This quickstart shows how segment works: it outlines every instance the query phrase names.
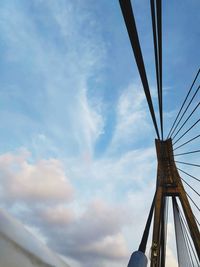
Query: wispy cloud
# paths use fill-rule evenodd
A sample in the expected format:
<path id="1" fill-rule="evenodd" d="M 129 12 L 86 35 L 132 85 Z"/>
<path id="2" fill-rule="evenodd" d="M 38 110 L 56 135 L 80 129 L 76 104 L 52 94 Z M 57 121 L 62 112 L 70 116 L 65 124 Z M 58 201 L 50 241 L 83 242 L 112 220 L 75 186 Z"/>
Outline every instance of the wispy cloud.
<path id="1" fill-rule="evenodd" d="M 137 249 L 155 188 L 156 172 L 155 150 L 152 141 L 154 133 L 143 90 L 135 77 L 126 76 L 127 67 L 133 64 L 129 54 L 121 47 L 123 38 L 118 31 L 118 25 L 109 21 L 114 17 L 118 21 L 119 10 L 113 8 L 114 4 L 103 1 L 94 4 L 93 1 L 37 0 L 35 1 L 2 1 L 0 10 L 1 50 L 2 50 L 0 68 L 2 72 L 0 116 L 1 123 L 0 166 L 0 181 L 1 205 L 10 211 L 43 238 L 48 244 L 65 257 L 77 267 L 114 267 L 125 266 L 133 249 Z M 142 35 L 146 42 L 144 47 L 147 57 L 151 46 L 147 40 L 150 33 Z M 169 252 L 169 267 L 176 263 L 171 246 Z M 96 145 L 103 146 L 103 134 L 106 140 L 99 158 Z M 152 70 L 152 55 L 147 58 L 148 70 Z M 111 17 L 105 19 L 105 8 L 110 7 Z M 174 117 L 174 111 L 167 113 L 165 118 Z M 168 86 L 172 82 L 168 82 L 164 95 L 168 97 Z M 156 91 L 152 87 L 152 96 L 155 101 Z M 120 50 L 121 56 L 116 60 L 116 55 Z M 105 29 L 101 32 L 100 20 Z M 108 85 L 104 86 L 108 81 L 102 78 L 112 80 Z M 108 40 L 113 33 L 114 41 Z M 170 109 L 174 100 L 168 103 Z M 142 27 L 142 32 L 146 33 L 146 28 Z M 137 1 L 136 5 L 140 5 L 142 1 Z M 113 127 L 106 127 L 106 123 Z"/>
<path id="2" fill-rule="evenodd" d="M 96 21 L 86 12 L 80 16 L 79 13 L 80 6 L 75 3 L 71 4 L 62 1 L 59 3 L 52 2 L 40 3 L 36 2 L 32 7 L 35 11 L 39 8 L 43 10 L 45 16 L 33 12 L 32 16 L 24 12 L 25 5 L 13 3 L 1 11 L 3 19 L 1 20 L 2 38 L 7 44 L 4 59 L 7 66 L 11 61 L 14 66 L 22 65 L 23 73 L 17 68 L 12 78 L 13 87 L 17 94 L 17 99 L 12 96 L 7 100 L 9 106 L 14 102 L 9 111 L 11 120 L 22 121 L 9 135 L 19 142 L 23 139 L 26 144 L 30 143 L 34 135 L 41 134 L 45 135 L 47 139 L 50 139 L 53 147 L 59 147 L 61 143 L 67 147 L 66 153 L 79 153 L 84 150 L 92 154 L 92 147 L 102 130 L 103 126 L 103 119 L 101 115 L 94 105 L 89 101 L 87 96 L 89 89 L 88 83 L 91 76 L 95 75 L 97 70 L 101 67 L 105 53 L 102 41 L 91 36 L 92 26 L 83 30 L 83 24 L 88 23 L 92 25 Z M 45 30 L 41 26 L 54 28 L 50 35 L 45 35 Z M 11 124 L 7 124 L 7 131 L 12 127 Z M 30 127 L 24 131 L 29 120 Z M 6 115 L 7 111 L 3 111 L 2 118 Z M 4 86 L 9 87 L 9 82 Z M 26 137 L 22 132 L 27 132 Z"/>
<path id="3" fill-rule="evenodd" d="M 140 85 L 134 84 L 127 87 L 120 96 L 118 103 L 116 113 L 117 111 L 117 119 L 115 129 L 110 147 L 111 151 L 112 148 L 120 150 L 127 149 L 128 146 L 130 150 L 133 145 L 144 140 L 148 134 L 152 134 L 151 129 L 147 112 L 145 98 L 143 91 Z"/>

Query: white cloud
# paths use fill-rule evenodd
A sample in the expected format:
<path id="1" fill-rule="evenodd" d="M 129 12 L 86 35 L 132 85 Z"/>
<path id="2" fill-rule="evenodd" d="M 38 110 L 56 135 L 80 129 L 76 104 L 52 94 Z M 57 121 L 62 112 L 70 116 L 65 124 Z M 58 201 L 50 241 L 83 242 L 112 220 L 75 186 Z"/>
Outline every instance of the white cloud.
<path id="1" fill-rule="evenodd" d="M 111 142 L 103 158 L 94 159 L 93 155 L 95 144 L 104 129 L 104 120 L 101 99 L 93 101 L 89 96 L 89 82 L 91 77 L 98 76 L 98 70 L 102 67 L 105 56 L 105 48 L 94 19 L 83 7 L 85 2 L 67 1 L 34 1 L 50 13 L 44 17 L 35 14 L 40 26 L 55 27 L 57 35 L 52 30 L 50 36 L 44 36 L 30 16 L 23 13 L 23 9 L 15 6 L 4 12 L 3 20 L 4 38 L 9 44 L 6 51 L 7 60 L 17 65 L 21 62 L 26 62 L 25 67 L 33 81 L 37 76 L 38 80 L 27 94 L 29 88 L 14 87 L 20 100 L 32 109 L 32 113 L 39 112 L 38 117 L 32 118 L 31 113 L 23 111 L 17 115 L 15 110 L 9 112 L 10 116 L 8 121 L 13 120 L 10 124 L 10 132 L 15 132 L 15 120 L 21 118 L 21 122 L 18 133 L 26 146 L 35 152 L 32 160 L 27 152 L 17 154 L 7 153 L 0 157 L 1 201 L 27 224 L 36 227 L 52 247 L 61 253 L 75 261 L 78 266 L 94 267 L 125 266 L 128 260 L 128 255 L 132 249 L 137 249 L 151 202 L 156 178 L 156 171 L 155 151 L 152 147 L 145 149 L 131 149 L 136 143 L 146 141 L 152 133 L 152 127 L 143 90 L 136 82 L 127 87 L 120 97 L 116 109 L 116 124 Z M 52 157 L 47 160 L 47 154 L 52 151 L 61 158 L 64 154 L 65 160 L 59 160 Z M 49 18 L 53 21 L 53 25 L 47 23 Z M 95 28 L 96 34 L 92 34 Z M 119 153 L 124 149 L 125 153 Z M 172 264 L 173 259 L 170 255 Z"/>
<path id="2" fill-rule="evenodd" d="M 1 189 L 4 193 L 1 197 L 1 203 L 10 210 L 26 224 L 40 230 L 43 240 L 47 241 L 49 246 L 68 257 L 72 257 L 78 261 L 82 262 L 82 266 L 97 264 L 101 262 L 126 260 L 128 256 L 128 250 L 126 244 L 125 238 L 122 233 L 123 226 L 130 223 L 128 210 L 122 205 L 116 205 L 111 202 L 108 203 L 101 198 L 95 199 L 93 194 L 88 200 L 82 211 L 74 211 L 74 201 L 79 202 L 78 198 L 74 200 L 72 198 L 73 188 L 63 169 L 62 163 L 55 159 L 41 160 L 38 162 L 31 162 L 30 159 L 31 154 L 24 150 L 16 154 L 8 153 L 0 156 Z M 108 250 L 109 245 L 112 245 L 112 249 Z M 72 202 L 67 205 L 68 200 Z"/>
<path id="3" fill-rule="evenodd" d="M 40 207 L 31 196 L 28 186 L 28 194 L 23 193 L 23 199 L 26 205 L 26 209 L 18 210 L 17 215 L 26 223 L 40 229 L 40 233 L 44 236 L 49 246 L 70 259 L 76 260 L 76 266 L 108 266 L 113 263 L 116 267 L 127 263 L 131 250 L 137 249 L 143 232 L 145 223 L 152 199 L 154 188 L 155 174 L 155 170 L 154 152 L 152 148 L 147 150 L 129 152 L 120 158 L 90 160 L 90 172 L 84 169 L 84 164 L 80 164 L 80 160 L 71 162 L 67 177 L 62 175 L 64 171 L 62 165 L 55 160 L 49 160 L 48 163 L 52 163 L 59 178 L 54 177 L 60 185 L 60 176 L 77 182 L 75 198 L 67 205 L 65 199 L 57 199 L 57 203 L 42 202 Z M 9 178 L 8 181 L 13 182 L 14 170 L 17 180 L 22 167 L 28 171 L 26 177 L 29 177 L 31 183 L 34 176 L 29 174 L 29 169 L 25 166 L 29 165 L 45 173 L 47 161 L 40 161 L 44 167 L 37 163 L 29 163 L 30 152 L 24 151 L 17 156 L 10 154 L 2 155 L 0 159 L 0 167 L 5 179 Z M 125 183 L 129 183 L 120 201 L 115 197 L 123 188 Z M 168 252 L 169 257 L 168 264 L 176 261 L 169 247 Z M 9 188 L 5 187 L 4 192 L 12 196 L 12 192 Z M 20 195 L 15 195 L 15 204 L 22 199 Z M 84 189 L 78 185 L 82 181 L 85 185 Z M 55 196 L 50 193 L 49 198 L 53 200 Z M 77 204 L 82 207 L 80 210 L 75 208 Z M 7 207 L 11 208 L 14 203 L 10 203 Z M 48 180 L 44 179 L 44 184 L 48 184 Z M 143 159 L 146 163 L 144 168 Z M 108 185 L 112 185 L 110 190 Z M 71 170 L 76 170 L 76 173 Z M 90 185 L 87 192 L 88 185 Z"/>
<path id="4" fill-rule="evenodd" d="M 49 221 L 44 225 L 43 231 L 48 235 L 48 244 L 61 253 L 76 260 L 81 262 L 82 266 L 95 266 L 108 261 L 123 261 L 127 259 L 128 255 L 128 251 L 125 239 L 121 232 L 123 225 L 127 224 L 128 215 L 126 211 L 117 206 L 98 199 L 90 202 L 84 212 L 78 215 L 71 223 L 62 226 L 55 223 L 52 225 Z"/>
<path id="5" fill-rule="evenodd" d="M 134 191 L 144 186 L 145 188 L 147 183 L 155 182 L 156 175 L 155 150 L 152 148 L 148 148 L 146 149 L 134 150 L 127 152 L 122 155 L 114 157 L 104 156 L 103 158 L 95 159 L 82 157 L 77 159 L 66 159 L 66 166 L 70 166 L 67 169 L 69 176 L 74 178 L 74 182 L 75 181 L 80 184 L 84 183 L 86 186 L 85 190 L 87 190 L 87 185 L 90 190 L 93 185 L 96 185 L 94 189 L 100 189 L 104 190 L 110 185 L 117 186 L 115 190 L 119 191 L 123 188 L 120 187 L 124 185 L 129 185 L 129 189 L 128 187 L 127 190 Z"/>
<path id="6" fill-rule="evenodd" d="M 65 174 L 61 163 L 57 160 L 53 159 L 45 160 L 41 160 L 35 163 L 28 162 L 28 153 L 22 153 L 23 154 L 16 155 L 9 153 L 0 156 L 0 174 L 1 186 L 4 192 L 3 194 L 5 198 L 10 198 L 27 201 L 29 200 L 37 202 L 46 201 L 66 201 L 71 200 L 73 193 L 73 188 Z"/>
<path id="7" fill-rule="evenodd" d="M 73 210 L 65 206 L 60 204 L 52 207 L 47 207 L 38 212 L 38 215 L 42 218 L 40 219 L 50 224 L 60 226 L 65 226 L 70 223 L 75 219 L 75 215 L 73 212 Z"/>

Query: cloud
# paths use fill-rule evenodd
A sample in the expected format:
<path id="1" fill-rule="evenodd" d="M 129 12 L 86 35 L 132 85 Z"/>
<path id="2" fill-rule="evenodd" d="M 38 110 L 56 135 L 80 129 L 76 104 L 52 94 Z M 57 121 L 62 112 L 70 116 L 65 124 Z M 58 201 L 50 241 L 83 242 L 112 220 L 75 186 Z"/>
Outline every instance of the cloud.
<path id="1" fill-rule="evenodd" d="M 65 209 L 63 207 L 63 213 L 55 212 L 56 206 L 47 206 L 35 207 L 32 202 L 32 208 L 29 204 L 29 211 L 27 212 L 23 211 L 22 213 L 17 215 L 24 223 L 29 225 L 30 230 L 32 224 L 40 232 L 32 231 L 35 234 L 40 233 L 48 246 L 71 260 L 72 258 L 77 264 L 79 263 L 83 266 L 101 266 L 101 264 L 106 264 L 115 262 L 117 267 L 118 262 L 122 262 L 127 261 L 129 254 L 125 238 L 122 232 L 124 225 L 130 224 L 129 216 L 125 208 L 105 202 L 102 200 L 94 200 L 89 203 L 88 204 L 83 212 L 69 217 L 69 213 L 73 211 L 73 206 Z"/>
<path id="2" fill-rule="evenodd" d="M 35 1 L 31 6 L 32 11 L 30 15 L 27 6 L 23 2 L 6 4 L 1 11 L 2 18 L 0 26 L 2 31 L 1 40 L 6 43 L 4 57 L 4 65 L 8 67 L 11 61 L 15 72 L 11 74 L 9 66 L 7 75 L 12 76 L 12 82 L 7 80 L 3 87 L 5 92 L 13 91 L 8 99 L 7 93 L 2 95 L 9 109 L 1 112 L 2 119 L 7 127 L 3 127 L 7 138 L 30 148 L 38 156 L 41 152 L 41 148 L 36 146 L 35 141 L 40 134 L 44 135 L 48 143 L 43 142 L 43 153 L 57 154 L 62 153 L 66 155 L 85 153 L 92 154 L 94 144 L 103 130 L 104 123 L 100 108 L 102 99 L 96 100 L 87 97 L 92 89 L 89 84 L 92 78 L 98 74 L 98 70 L 102 67 L 105 54 L 104 43 L 98 33 L 95 23 L 95 19 L 87 9 L 82 13 L 82 4 L 61 1 L 57 2 L 53 1 Z M 63 146 L 67 148 L 64 153 Z M 9 116 L 9 121 L 4 120 Z M 47 29 L 51 29 L 49 35 Z"/>
<path id="3" fill-rule="evenodd" d="M 39 234 L 41 234 L 51 248 L 64 255 L 82 263 L 82 266 L 92 266 L 92 264 L 99 264 L 102 262 L 123 261 L 127 259 L 128 255 L 128 250 L 125 239 L 122 233 L 123 226 L 129 224 L 129 213 L 125 206 L 104 201 L 102 198 L 96 198 L 91 195 L 86 204 L 81 210 L 76 210 L 76 203 L 79 200 L 73 198 L 74 189 L 64 171 L 61 162 L 55 159 L 43 160 L 36 162 L 31 161 L 31 155 L 28 151 L 22 150 L 17 154 L 7 153 L 0 156 L 0 169 L 1 191 L 4 192 L 1 196 L 1 203 L 11 211 L 23 222 L 34 229 L 39 229 Z M 113 248 L 108 250 L 109 245 Z"/>
<path id="4" fill-rule="evenodd" d="M 97 191 L 95 190 L 100 190 L 105 191 L 109 186 L 112 186 L 113 190 L 110 194 L 114 194 L 120 191 L 126 186 L 126 193 L 129 191 L 135 191 L 145 187 L 147 183 L 154 181 L 156 175 L 155 152 L 154 148 L 149 148 L 145 149 L 138 149 L 126 152 L 126 153 L 112 157 L 109 155 L 102 157 L 104 158 L 94 159 L 90 158 L 89 160 L 84 158 L 71 159 L 67 159 L 65 165 L 71 167 L 68 170 L 69 176 L 74 178 L 74 183 L 77 184 L 77 190 L 84 190 L 85 194 L 92 188 L 96 195 Z M 103 197 L 109 197 L 109 193 L 107 195 Z"/>
<path id="5" fill-rule="evenodd" d="M 4 61 L 7 70 L 13 69 L 15 74 L 8 72 L 8 76 L 12 78 L 12 83 L 5 83 L 2 99 L 7 108 L 1 112 L 2 131 L 6 141 L 1 143 L 11 143 L 11 147 L 27 147 L 28 152 L 7 153 L 0 156 L 1 203 L 30 227 L 35 228 L 48 244 L 80 267 L 126 266 L 131 250 L 137 249 L 152 199 L 156 177 L 155 150 L 149 142 L 149 137 L 154 135 L 143 90 L 135 81 L 121 92 L 116 106 L 111 102 L 116 113 L 116 123 L 113 128 L 112 139 L 101 157 L 95 158 L 95 144 L 101 137 L 106 119 L 101 94 L 96 93 L 97 89 L 91 81 L 98 81 L 102 78 L 101 68 L 105 67 L 106 55 L 105 41 L 99 32 L 96 17 L 92 15 L 85 1 L 35 1 L 29 8 L 21 2 L 14 2 L 1 9 L 1 37 L 6 44 L 4 56 Z M 113 90 L 113 84 L 109 84 L 110 89 Z"/>
<path id="6" fill-rule="evenodd" d="M 123 150 L 123 148 L 127 149 L 127 147 L 131 148 L 136 143 L 146 139 L 147 134 L 151 134 L 151 129 L 149 121 L 149 117 L 147 114 L 147 107 L 145 98 L 144 93 L 140 85 L 136 83 L 133 83 L 126 88 L 120 96 L 118 101 L 116 113 L 117 119 L 112 141 L 110 146 L 110 150 L 118 151 L 119 149 Z"/>
<path id="7" fill-rule="evenodd" d="M 68 180 L 77 180 L 77 184 L 81 184 L 81 177 L 86 189 L 90 183 L 88 191 L 73 184 L 73 190 L 76 192 L 74 198 L 59 199 L 50 193 L 46 202 L 42 201 L 41 205 L 32 197 L 28 187 L 28 195 L 23 192 L 22 196 L 14 194 L 15 202 L 9 202 L 7 207 L 12 210 L 12 206 L 16 207 L 16 203 L 24 201 L 25 208 L 14 210 L 15 215 L 19 217 L 27 225 L 35 227 L 44 238 L 49 246 L 70 260 L 75 261 L 77 266 L 109 266 L 110 263 L 117 267 L 123 264 L 127 264 L 130 253 L 138 247 L 152 199 L 154 188 L 155 175 L 154 152 L 152 149 L 127 152 L 123 157 L 117 158 L 108 158 L 92 160 L 89 166 L 90 172 L 85 169 L 78 159 L 71 164 L 68 170 L 68 176 L 61 176 Z M 61 163 L 54 159 L 39 161 L 45 166 L 30 161 L 30 153 L 23 151 L 17 155 L 10 153 L 1 156 L 0 161 L 0 169 L 4 176 L 8 181 L 13 183 L 15 177 L 17 182 L 21 169 L 28 171 L 26 177 L 35 180 L 34 175 L 29 175 L 29 170 L 36 169 L 41 170 L 45 175 L 46 166 L 47 162 L 52 163 L 54 168 L 59 170 L 56 174 L 65 173 Z M 168 249 L 168 266 L 176 261 L 170 246 Z M 3 191 L 12 197 L 12 191 L 8 188 L 4 186 Z M 60 174 L 59 177 L 54 176 L 55 182 L 60 183 Z M 44 184 L 48 185 L 48 180 L 44 179 Z M 72 167 L 76 169 L 77 173 L 72 172 Z M 119 198 L 119 186 L 120 188 L 120 194 L 125 194 Z M 144 158 L 146 163 L 144 168 L 143 162 Z M 24 168 L 29 165 L 33 168 Z M 113 186 L 109 190 L 109 185 Z"/>
<path id="8" fill-rule="evenodd" d="M 4 197 L 15 199 L 25 201 L 34 201 L 39 203 L 42 201 L 66 201 L 71 200 L 73 193 L 73 188 L 65 174 L 61 163 L 57 160 L 53 159 L 45 160 L 41 160 L 35 163 L 28 162 L 28 156 L 31 156 L 27 153 L 22 152 L 19 155 L 15 154 L 8 153 L 0 156 L 0 175 L 1 185 Z"/>
<path id="9" fill-rule="evenodd" d="M 82 6 L 64 1 L 54 2 L 37 1 L 31 7 L 31 15 L 22 4 L 16 3 L 6 7 L 2 12 L 4 21 L 1 25 L 4 41 L 9 44 L 6 48 L 4 60 L 6 64 L 12 63 L 16 72 L 12 79 L 14 86 L 12 90 L 19 93 L 13 95 L 8 101 L 10 119 L 5 128 L 9 132 L 8 137 L 18 145 L 20 140 L 24 147 L 28 148 L 32 153 L 9 153 L 1 155 L 0 164 L 2 200 L 2 204 L 30 227 L 37 228 L 48 244 L 67 257 L 73 258 L 83 266 L 97 266 L 103 263 L 123 261 L 128 255 L 125 239 L 122 234 L 122 229 L 127 217 L 118 206 L 102 200 L 96 201 L 91 193 L 89 198 L 85 197 L 86 191 L 79 196 L 80 186 L 74 182 L 74 177 L 71 172 L 72 168 L 78 172 L 84 172 L 84 167 L 79 160 L 83 157 L 92 159 L 95 143 L 103 131 L 104 121 L 101 111 L 101 100 L 90 98 L 90 81 L 98 72 L 102 65 L 105 54 L 104 45 L 98 33 L 94 18 L 85 10 L 84 15 L 80 10 Z M 62 166 L 62 161 L 46 155 L 52 153 L 60 156 L 60 153 L 73 159 L 73 165 Z M 53 29 L 50 35 L 45 35 L 45 27 Z M 92 163 L 92 170 L 89 177 L 90 182 L 96 166 Z M 84 206 L 81 205 L 81 199 L 87 198 Z M 22 65 L 22 74 L 18 69 L 18 65 Z M 104 165 L 98 164 L 98 172 Z M 16 121 L 21 121 L 20 126 L 16 125 Z M 76 210 L 76 205 L 81 206 L 80 210 Z M 5 88 L 11 88 L 9 84 L 5 84 Z M 3 119 L 6 112 L 1 114 Z M 83 182 L 88 183 L 87 178 Z M 109 251 L 108 246 L 112 246 Z"/>
<path id="10" fill-rule="evenodd" d="M 48 244 L 62 254 L 81 262 L 82 266 L 92 266 L 108 261 L 123 261 L 127 259 L 128 255 L 128 251 L 125 239 L 121 232 L 123 225 L 128 223 L 127 222 L 128 215 L 124 208 L 123 216 L 121 209 L 114 205 L 110 204 L 98 199 L 90 202 L 84 212 L 80 214 L 69 224 L 61 226 L 54 221 L 54 225 L 48 223 L 49 221 L 45 223 L 42 230 L 48 235 Z"/>
<path id="11" fill-rule="evenodd" d="M 72 258 L 80 262 L 82 266 L 94 266 L 103 264 L 107 267 L 107 264 L 115 261 L 117 267 L 119 262 L 127 262 L 131 248 L 132 250 L 137 249 L 145 223 L 146 217 L 149 210 L 152 199 L 154 188 L 153 175 L 152 150 L 147 151 L 132 152 L 120 159 L 108 159 L 92 161 L 86 167 L 79 159 L 71 164 L 68 163 L 70 167 L 69 176 L 73 178 L 74 184 L 77 184 L 76 189 L 76 199 L 74 204 L 67 208 L 75 210 L 71 221 L 56 222 L 53 218 L 52 222 L 42 217 L 43 222 L 36 223 L 48 240 L 48 244 L 65 256 Z M 146 157 L 146 164 L 144 168 L 142 159 Z M 107 245 L 113 242 L 108 253 Z M 121 251 L 118 256 L 114 253 Z"/>
<path id="12" fill-rule="evenodd" d="M 74 216 L 75 216 L 72 210 L 71 210 L 65 206 L 60 204 L 61 205 L 57 205 L 52 208 L 51 207 L 47 207 L 38 214 L 41 218 L 41 219 L 49 224 L 60 226 L 62 226 L 66 225 L 70 223 L 74 220 Z"/>

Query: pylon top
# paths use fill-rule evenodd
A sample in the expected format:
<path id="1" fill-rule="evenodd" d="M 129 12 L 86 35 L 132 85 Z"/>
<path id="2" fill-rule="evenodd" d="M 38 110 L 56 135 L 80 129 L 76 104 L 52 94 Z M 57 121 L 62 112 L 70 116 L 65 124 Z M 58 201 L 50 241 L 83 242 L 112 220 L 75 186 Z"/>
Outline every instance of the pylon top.
<path id="1" fill-rule="evenodd" d="M 164 191 L 166 195 L 178 195 L 178 190 L 176 189 L 180 181 L 180 177 L 174 160 L 173 147 L 171 138 L 168 139 L 163 141 L 156 139 L 155 142 L 157 155 L 158 165 L 157 182 L 157 186 L 162 186 Z"/>

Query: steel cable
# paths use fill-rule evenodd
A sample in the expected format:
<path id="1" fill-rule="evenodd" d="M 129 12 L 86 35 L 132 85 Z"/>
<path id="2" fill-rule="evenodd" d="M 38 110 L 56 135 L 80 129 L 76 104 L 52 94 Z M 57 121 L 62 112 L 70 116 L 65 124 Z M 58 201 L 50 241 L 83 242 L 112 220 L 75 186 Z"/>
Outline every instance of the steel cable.
<path id="1" fill-rule="evenodd" d="M 200 88 L 200 87 L 199 85 L 195 92 L 187 106 L 181 117 L 177 123 L 175 127 L 170 136 L 171 136 L 172 138 L 173 134 L 177 128 L 180 123 L 182 119 L 186 113 L 191 104 L 198 92 Z"/>
<path id="2" fill-rule="evenodd" d="M 160 116 L 161 132 L 161 136 L 163 140 L 162 123 L 162 117 L 161 100 L 161 96 L 160 79 L 159 68 L 158 51 L 157 36 L 156 25 L 155 8 L 155 0 L 152 0 L 150 1 L 151 5 L 151 11 L 152 25 L 153 35 L 154 51 L 155 61 L 156 71 L 157 89 L 158 96 L 159 112 Z"/>
<path id="3" fill-rule="evenodd" d="M 186 134 L 200 122 L 200 119 L 198 119 L 189 129 L 176 140 L 173 144 L 174 145 L 183 138 Z"/>
<path id="4" fill-rule="evenodd" d="M 199 102 L 190 114 L 181 126 L 175 134 L 174 136 L 171 136 L 172 139 L 176 137 L 181 130 L 185 125 L 187 122 L 191 117 L 200 105 L 200 102 Z"/>
<path id="5" fill-rule="evenodd" d="M 177 163 L 183 164 L 191 166 L 200 167 L 200 165 L 198 164 L 194 164 L 186 162 L 178 161 L 174 161 Z"/>
<path id="6" fill-rule="evenodd" d="M 162 90 L 162 0 L 158 0 L 156 1 L 157 7 L 157 27 L 158 41 L 158 45 L 159 63 L 159 73 L 160 91 L 160 103 L 161 109 L 160 113 L 161 127 L 161 131 L 162 141 L 163 139 L 163 107 Z"/>
<path id="7" fill-rule="evenodd" d="M 199 183 L 200 181 L 200 179 L 199 179 L 192 175 L 188 173 L 177 167 L 177 169 L 190 177 L 198 181 Z"/>
<path id="8" fill-rule="evenodd" d="M 150 210 L 146 224 L 145 229 L 143 233 L 142 239 L 138 250 L 144 253 L 146 252 L 146 247 L 149 234 L 151 223 L 153 215 L 155 205 L 155 201 L 156 195 L 157 192 L 155 192 L 154 196 Z"/>
<path id="9" fill-rule="evenodd" d="M 154 126 L 158 139 L 160 139 L 160 137 L 156 119 L 153 105 L 150 91 L 145 68 L 141 49 L 137 30 L 134 15 L 131 4 L 130 0 L 119 0 L 119 1 L 124 19 L 129 36 L 134 54 L 136 62 L 140 76 L 147 101 Z"/>
<path id="10" fill-rule="evenodd" d="M 188 181 L 185 181 L 181 176 L 181 181 L 182 179 L 184 183 L 187 184 L 188 187 L 190 187 L 200 198 L 200 194 L 188 183 L 186 182 Z"/>
<path id="11" fill-rule="evenodd" d="M 196 75 L 190 88 L 186 96 L 180 109 L 174 121 L 167 137 L 168 139 L 171 134 L 172 129 L 173 130 L 175 124 L 179 117 L 186 102 L 195 83 L 197 79 L 200 72 L 200 69 L 199 69 Z"/>
<path id="12" fill-rule="evenodd" d="M 194 150 L 196 151 L 183 152 L 184 153 L 174 154 L 174 156 L 178 156 L 190 154 L 196 153 L 200 153 L 200 150 Z"/>
<path id="13" fill-rule="evenodd" d="M 200 134 L 192 138 L 184 143 L 173 149 L 174 152 L 176 150 L 191 142 L 200 137 Z M 173 143 L 173 145 L 174 145 L 174 144 Z"/>
<path id="14" fill-rule="evenodd" d="M 178 208 L 178 206 L 175 198 L 172 198 L 173 208 L 174 217 L 175 227 L 176 240 L 177 250 L 178 260 L 179 266 L 184 267 L 188 266 L 187 267 L 191 266 L 191 264 L 189 254 L 183 232 L 182 226 L 180 220 Z"/>
<path id="15" fill-rule="evenodd" d="M 187 192 L 185 191 L 187 195 L 190 199 L 191 201 L 198 210 L 199 212 L 200 210 L 200 208 L 198 206 Z"/>
<path id="16" fill-rule="evenodd" d="M 186 234 L 188 238 L 189 242 L 193 252 L 193 254 L 198 265 L 199 261 L 195 252 L 194 247 L 192 244 L 190 237 L 191 237 L 190 232 L 190 230 L 187 223 L 186 219 L 185 219 L 183 214 L 181 210 L 182 209 L 179 209 L 180 217 L 184 226 L 186 230 Z"/>
<path id="17" fill-rule="evenodd" d="M 196 257 L 195 252 L 192 245 L 190 241 L 190 238 L 187 232 L 187 228 L 184 223 L 181 216 L 180 212 L 180 208 L 179 211 L 179 216 L 180 222 L 182 226 L 183 232 L 185 239 L 186 244 L 188 252 L 189 252 L 190 260 L 191 263 L 193 267 L 195 267 L 192 255 L 192 251 L 194 256 L 195 257 L 195 255 Z M 197 262 L 198 263 L 197 259 L 195 258 L 196 260 Z"/>

